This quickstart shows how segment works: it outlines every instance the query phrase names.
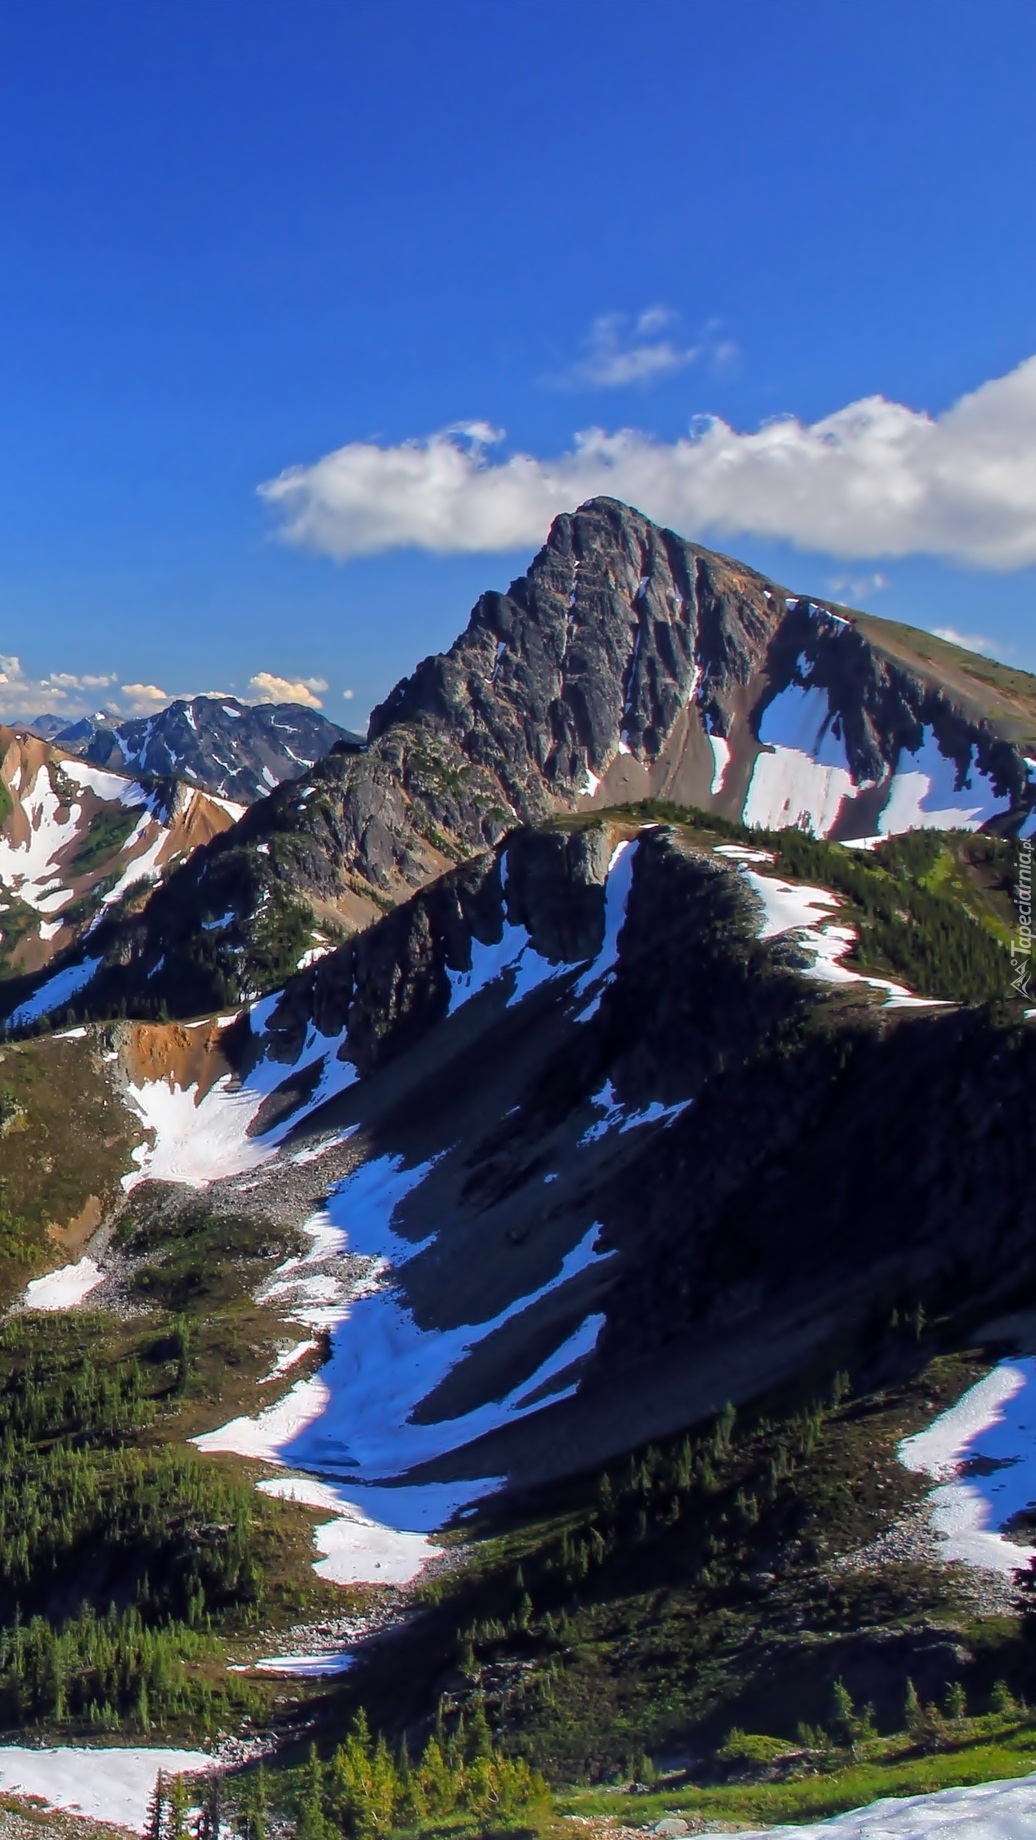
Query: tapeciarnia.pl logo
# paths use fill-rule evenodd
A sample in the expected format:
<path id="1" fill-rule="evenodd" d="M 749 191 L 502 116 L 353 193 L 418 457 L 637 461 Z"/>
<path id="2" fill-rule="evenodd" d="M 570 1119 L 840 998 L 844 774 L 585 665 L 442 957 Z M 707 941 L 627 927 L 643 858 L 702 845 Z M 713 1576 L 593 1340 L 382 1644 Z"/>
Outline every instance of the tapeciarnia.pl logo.
<path id="1" fill-rule="evenodd" d="M 1013 974 L 1012 988 L 1017 995 L 1027 1001 L 1033 1000 L 1030 985 L 1033 947 L 1032 920 L 1032 840 L 1024 839 L 1020 842 L 1016 889 L 1017 933 L 1010 946 Z"/>

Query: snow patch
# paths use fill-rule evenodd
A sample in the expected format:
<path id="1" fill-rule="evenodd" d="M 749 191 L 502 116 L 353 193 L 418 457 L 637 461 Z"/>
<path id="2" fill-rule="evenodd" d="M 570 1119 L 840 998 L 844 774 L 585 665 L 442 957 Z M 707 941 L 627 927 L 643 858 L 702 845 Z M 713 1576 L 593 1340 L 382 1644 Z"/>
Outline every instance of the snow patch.
<path id="1" fill-rule="evenodd" d="M 92 1748 L 67 1746 L 40 1749 L 18 1746 L 0 1746 L 0 1788 L 7 1793 L 41 1798 L 49 1806 L 144 1833 L 147 1811 L 159 1770 L 168 1777 L 213 1772 L 213 1759 L 202 1752 L 157 1748 L 109 1747 Z"/>
<path id="2" fill-rule="evenodd" d="M 786 746 L 776 746 L 773 751 L 760 753 L 755 762 L 742 814 L 745 825 L 763 829 L 804 828 L 819 836 L 826 836 L 835 824 L 844 801 L 856 797 L 857 790 L 847 767 L 819 764 L 806 753 Z"/>
<path id="3" fill-rule="evenodd" d="M 61 772 L 83 789 L 92 791 L 97 798 L 106 803 L 120 803 L 131 808 L 148 804 L 149 794 L 140 783 L 98 768 L 78 758 L 68 758 L 61 761 Z"/>
<path id="4" fill-rule="evenodd" d="M 670 1121 L 681 1114 L 693 1101 L 685 1100 L 668 1106 L 658 1100 L 638 1109 L 629 1109 L 618 1097 L 609 1079 L 589 1102 L 602 1110 L 602 1116 L 585 1130 L 577 1142 L 582 1147 L 599 1140 L 617 1128 L 619 1135 L 645 1124 L 665 1120 Z"/>
<path id="5" fill-rule="evenodd" d="M 795 944 L 811 959 L 803 974 L 829 984 L 867 986 L 887 993 L 883 1008 L 942 1007 L 943 1000 L 921 998 L 904 986 L 887 979 L 862 975 L 840 962 L 857 941 L 855 928 L 830 923 L 830 914 L 841 906 L 840 898 L 828 890 L 760 874 L 741 862 L 738 869 L 763 906 L 763 917 L 757 937 L 764 939 L 793 935 Z"/>
<path id="6" fill-rule="evenodd" d="M 271 1372 L 262 1378 L 258 1384 L 266 1385 L 280 1378 L 282 1374 L 288 1371 L 303 1358 L 317 1349 L 318 1343 L 310 1336 L 281 1350 L 278 1354 Z"/>
<path id="7" fill-rule="evenodd" d="M 730 743 L 724 738 L 710 732 L 707 737 L 712 751 L 714 764 L 710 792 L 711 796 L 717 796 L 722 790 L 725 776 L 731 755 Z"/>
<path id="8" fill-rule="evenodd" d="M 168 1078 L 128 1085 L 124 1098 L 154 1137 L 153 1144 L 141 1144 L 131 1153 L 137 1167 L 122 1177 L 122 1186 L 127 1193 L 144 1180 L 171 1181 L 199 1188 L 220 1177 L 239 1174 L 266 1161 L 273 1153 L 272 1146 L 248 1137 L 247 1130 L 262 1102 L 264 1093 L 246 1088 L 231 1090 L 232 1076 L 228 1074 L 216 1083 L 199 1103 L 196 1083 L 184 1089 Z"/>
<path id="9" fill-rule="evenodd" d="M 906 1798 L 887 1798 L 860 1809 L 818 1822 L 740 1831 L 729 1835 L 729 1840 L 861 1840 L 1032 1840 L 1036 1815 L 1036 1774 L 1018 1779 L 957 1788 Z"/>
<path id="10" fill-rule="evenodd" d="M 7 1020 L 7 1027 L 21 1027 L 39 1019 L 64 1005 L 90 982 L 102 961 L 98 957 L 85 959 L 78 964 L 66 967 L 49 978 L 35 992 L 15 1009 Z"/>
<path id="11" fill-rule="evenodd" d="M 1008 810 L 1008 802 L 996 793 L 990 778 L 978 769 L 972 748 L 961 788 L 957 788 L 958 764 L 941 751 L 932 728 L 927 727 L 920 747 L 911 754 L 902 753 L 891 782 L 887 801 L 878 821 L 879 834 L 886 836 L 917 828 L 978 830 L 987 820 Z M 901 763 L 913 760 L 913 767 Z"/>
<path id="12" fill-rule="evenodd" d="M 507 977 L 511 985 L 506 998 L 507 1005 L 514 1003 L 549 978 L 560 975 L 570 968 L 567 964 L 553 964 L 535 951 L 524 927 L 505 921 L 500 941 L 488 946 L 473 938 L 470 942 L 471 968 L 466 971 L 447 971 L 450 987 L 448 1014 L 454 1011 L 485 987 Z"/>
<path id="13" fill-rule="evenodd" d="M 262 1493 L 326 1511 L 331 1518 L 314 1529 L 314 1544 L 322 1557 L 313 1563 L 314 1572 L 328 1582 L 344 1586 L 368 1581 L 396 1585 L 408 1583 L 442 1551 L 423 1532 L 403 1530 L 364 1516 L 337 1486 L 308 1477 L 273 1477 L 257 1484 Z"/>
<path id="14" fill-rule="evenodd" d="M 54 1312 L 73 1308 L 103 1282 L 105 1274 L 91 1258 L 85 1256 L 76 1263 L 64 1266 L 29 1282 L 24 1293 L 23 1304 L 26 1309 L 43 1312 Z"/>
<path id="15" fill-rule="evenodd" d="M 296 1383 L 285 1397 L 253 1417 L 242 1417 L 194 1440 L 203 1450 L 232 1452 L 308 1473 L 303 1482 L 313 1506 L 326 1507 L 335 1518 L 317 1532 L 321 1575 L 343 1582 L 394 1582 L 416 1575 L 435 1550 L 425 1537 L 498 1483 L 498 1478 L 477 1477 L 448 1484 L 406 1485 L 408 1472 L 576 1391 L 579 1378 L 566 1378 L 595 1345 L 604 1317 L 588 1314 L 539 1366 L 501 1398 L 486 1400 L 458 1416 L 415 1423 L 415 1415 L 446 1378 L 496 1331 L 578 1277 L 598 1260 L 596 1223 L 548 1281 L 486 1321 L 440 1330 L 419 1328 L 392 1281 L 389 1257 L 399 1270 L 429 1242 L 410 1242 L 394 1225 L 398 1205 L 428 1176 L 431 1162 L 407 1169 L 397 1157 L 384 1156 L 350 1174 L 313 1222 L 313 1244 L 305 1259 L 285 1262 L 259 1299 L 266 1302 L 279 1298 L 293 1318 L 334 1330 L 331 1359 L 318 1374 Z M 367 1275 L 344 1301 L 307 1283 L 306 1267 L 331 1262 L 342 1246 L 371 1260 Z M 326 1271 L 312 1271 L 312 1278 L 334 1278 Z"/>
<path id="16" fill-rule="evenodd" d="M 840 769 L 848 773 L 849 765 L 844 739 L 834 731 L 836 719 L 831 710 L 827 692 L 817 685 L 791 684 L 774 698 L 763 711 L 759 727 L 759 739 L 764 744 L 806 755 L 818 766 Z"/>
<path id="17" fill-rule="evenodd" d="M 637 846 L 630 847 L 629 840 L 620 840 L 614 847 L 609 863 L 605 887 L 605 927 L 601 950 L 591 965 L 579 978 L 573 988 L 573 995 L 577 998 L 590 994 L 590 1002 L 578 1012 L 581 1020 L 587 1021 L 596 1013 L 605 989 L 611 980 L 618 957 L 618 941 L 625 919 Z"/>
<path id="18" fill-rule="evenodd" d="M 764 862 L 772 864 L 776 861 L 775 855 L 771 852 L 763 850 L 747 848 L 739 845 L 728 844 L 714 846 L 714 853 L 735 860 L 745 862 Z"/>
<path id="19" fill-rule="evenodd" d="M 1007 1538 L 1001 1530 L 1015 1514 L 1036 1504 L 1036 1360 L 1027 1358 L 1002 1362 L 924 1430 L 901 1441 L 899 1459 L 911 1472 L 929 1475 L 938 1485 L 930 1495 L 932 1526 L 943 1542 L 943 1557 L 1004 1574 L 1027 1566 L 1035 1548 Z"/>
<path id="20" fill-rule="evenodd" d="M 230 1671 L 241 1672 L 261 1672 L 292 1677 L 321 1677 L 337 1675 L 346 1671 L 354 1664 L 354 1657 L 346 1652 L 329 1652 L 310 1655 L 289 1655 L 261 1658 L 246 1666 L 239 1664 L 233 1665 Z"/>

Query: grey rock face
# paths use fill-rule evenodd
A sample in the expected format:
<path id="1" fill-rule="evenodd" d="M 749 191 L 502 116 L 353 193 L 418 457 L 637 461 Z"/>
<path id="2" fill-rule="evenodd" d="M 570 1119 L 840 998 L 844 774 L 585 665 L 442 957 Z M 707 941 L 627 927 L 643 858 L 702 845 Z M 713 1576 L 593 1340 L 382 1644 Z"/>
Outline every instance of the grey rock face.
<path id="1" fill-rule="evenodd" d="M 301 779 L 280 785 L 158 889 L 128 940 L 114 928 L 94 941 L 107 963 L 130 967 L 140 992 L 182 1014 L 270 987 L 284 976 L 292 938 L 301 952 L 309 925 L 353 932 L 515 829 L 563 812 L 657 798 L 765 827 L 801 826 L 841 839 L 938 819 L 975 805 L 960 821 L 1015 832 L 1032 817 L 1035 795 L 1023 749 L 1036 750 L 1036 696 L 1030 679 L 1009 696 L 969 667 L 968 655 L 943 647 L 944 664 L 913 642 L 926 637 L 787 592 L 748 567 L 667 532 L 614 500 L 598 499 L 555 521 L 545 547 L 506 593 L 484 593 L 452 647 L 423 661 L 373 713 L 366 748 L 343 739 Z M 176 713 L 177 772 L 189 766 L 182 728 L 202 724 L 197 703 Z M 786 745 L 783 728 L 798 712 L 813 721 L 812 734 Z M 199 919 L 225 914 L 224 931 L 199 939 Z M 272 725 L 282 712 L 251 710 L 249 720 Z M 916 786 L 930 788 L 934 802 L 921 813 Z M 142 731 L 133 743 L 140 751 L 158 745 Z M 241 731 L 244 720 L 223 714 L 224 727 Z M 555 929 L 581 922 L 556 915 Z"/>

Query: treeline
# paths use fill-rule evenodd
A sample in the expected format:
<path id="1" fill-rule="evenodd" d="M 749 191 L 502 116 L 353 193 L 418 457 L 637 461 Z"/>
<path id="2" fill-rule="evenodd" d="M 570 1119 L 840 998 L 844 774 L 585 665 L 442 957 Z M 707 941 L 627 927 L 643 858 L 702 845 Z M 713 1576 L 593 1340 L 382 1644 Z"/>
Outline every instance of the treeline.
<path id="1" fill-rule="evenodd" d="M 779 868 L 791 877 L 822 884 L 851 901 L 863 916 L 859 942 L 846 960 L 886 967 L 919 994 L 965 1003 L 994 1002 L 1010 994 L 1010 962 L 1005 950 L 958 896 L 925 887 L 919 877 L 929 871 L 945 844 L 942 839 L 920 834 L 886 843 L 878 853 L 855 851 L 809 837 L 795 829 L 767 834 L 765 843 L 776 852 Z"/>
<path id="2" fill-rule="evenodd" d="M 1011 976 L 1006 950 L 959 895 L 923 885 L 939 859 L 952 847 L 944 834 L 922 829 L 884 842 L 878 852 L 851 850 L 791 828 L 778 831 L 756 830 L 699 809 L 653 799 L 611 809 L 606 815 L 684 825 L 711 835 L 773 850 L 779 867 L 790 877 L 826 886 L 853 904 L 862 915 L 861 939 L 846 961 L 887 970 L 921 994 L 964 1003 L 997 1002 L 1010 994 Z M 984 835 L 966 842 L 987 869 L 1002 869 L 1005 886 L 1010 881 L 1011 843 Z M 604 823 L 604 816 L 595 816 L 590 823 Z"/>
<path id="3" fill-rule="evenodd" d="M 413 1760 L 404 1744 L 394 1752 L 383 1737 L 373 1738 L 363 1711 L 359 1713 L 346 1739 L 325 1762 L 313 1746 L 289 1793 L 279 1792 L 274 1806 L 273 1787 L 263 1766 L 227 1787 L 215 1776 L 201 1788 L 200 1807 L 191 1829 L 188 1816 L 192 1791 L 183 1779 L 158 1780 L 148 1814 L 145 1840 L 200 1840 L 214 1840 L 229 1829 L 243 1840 L 268 1840 L 271 1829 L 299 1840 L 370 1840 L 448 1823 L 452 1828 L 469 1822 L 495 1831 L 550 1808 L 549 1792 L 544 1779 L 523 1760 L 503 1755 L 495 1745 L 481 1704 L 466 1723 L 462 1718 L 448 1738 L 440 1726 Z"/>
<path id="4" fill-rule="evenodd" d="M 596 1487 L 596 1503 L 496 1582 L 497 1611 L 467 1624 L 458 1638 L 458 1666 L 473 1673 L 481 1654 L 536 1628 L 563 1643 L 570 1609 L 582 1600 L 595 1574 L 680 1526 L 685 1577 L 704 1587 L 722 1584 L 733 1547 L 776 1500 L 782 1483 L 816 1450 L 828 1411 L 838 1407 L 849 1388 L 843 1375 L 836 1377 L 830 1405 L 817 1402 L 779 1425 L 757 1424 L 741 1441 L 736 1438 L 737 1414 L 728 1404 L 707 1431 L 632 1454 L 623 1465 L 604 1471 Z"/>
<path id="5" fill-rule="evenodd" d="M 158 1394 L 136 1357 L 106 1362 L 82 1352 L 58 1325 L 48 1329 L 48 1351 L 23 1358 L 26 1325 L 19 1319 L 0 1336 L 0 1358 L 12 1362 L 0 1388 L 0 1716 L 9 1726 L 30 1721 L 144 1730 L 185 1718 L 207 1730 L 225 1722 L 229 1704 L 251 1703 L 255 1691 L 223 1673 L 208 1634 L 214 1619 L 232 1613 L 239 1622 L 256 1620 L 265 1587 L 253 1526 L 254 1493 L 191 1450 L 141 1446 L 133 1441 L 152 1423 L 158 1402 L 179 1389 L 187 1356 L 184 1333 L 176 1327 L 156 1345 Z"/>
<path id="6" fill-rule="evenodd" d="M 700 1715 L 723 1671 L 712 1650 L 756 1610 L 745 1602 L 745 1581 L 802 1519 L 802 1477 L 812 1472 L 832 1414 L 840 1414 L 849 1380 L 837 1374 L 827 1396 L 782 1419 L 741 1422 L 731 1405 L 699 1430 L 640 1449 L 581 1487 L 578 1505 L 567 1490 L 536 1537 L 469 1572 L 425 1586 L 426 1614 L 393 1669 L 364 1669 L 363 1693 L 372 1718 L 413 1720 L 438 1690 L 447 1657 L 458 1680 L 446 1693 L 447 1716 L 483 1692 L 508 1752 L 520 1741 L 523 1756 L 535 1766 L 567 1780 L 623 1774 L 643 1780 L 645 1752 Z"/>
<path id="7" fill-rule="evenodd" d="M 915 1749 L 929 1754 L 958 1746 L 966 1736 L 963 1729 L 970 1716 L 1013 1719 L 1028 1711 L 1024 1700 L 1016 1700 L 1005 1678 L 997 1679 L 983 1696 L 984 1706 L 970 1709 L 967 1690 L 960 1678 L 947 1681 L 940 1699 L 922 1700 L 912 1679 L 906 1678 L 896 1734 L 904 1736 Z M 799 1722 L 795 1738 L 801 1748 L 819 1753 L 847 1751 L 855 1758 L 866 1753 L 866 1747 L 880 1741 L 873 1703 L 857 1704 L 841 1677 L 834 1681 L 828 1714 L 822 1723 Z M 739 1771 L 772 1764 L 775 1759 L 790 1755 L 788 1741 L 734 1727 L 716 1753 L 717 1761 Z"/>
<path id="8" fill-rule="evenodd" d="M 113 1604 L 101 1618 L 88 1606 L 58 1629 L 41 1616 L 0 1630 L 0 1715 L 9 1727 L 26 1723 L 71 1724 L 97 1731 L 115 1731 L 130 1723 L 146 1735 L 156 1726 L 185 1723 L 211 1734 L 242 1713 L 254 1709 L 255 1694 L 234 1675 L 218 1681 L 202 1670 L 220 1667 L 222 1643 L 172 1620 L 159 1628 L 149 1627 L 135 1607 L 120 1613 Z"/>
<path id="9" fill-rule="evenodd" d="M 146 1426 L 153 1413 L 153 1402 L 147 1391 L 138 1359 L 132 1357 L 109 1368 L 98 1368 L 90 1357 L 73 1353 L 62 1358 L 32 1357 L 9 1374 L 0 1390 L 0 1447 L 9 1455 L 16 1446 L 60 1438 L 79 1443 L 116 1443 Z"/>
<path id="10" fill-rule="evenodd" d="M 197 1629 L 210 1616 L 233 1605 L 258 1607 L 263 1591 L 262 1572 L 251 1549 L 252 1503 L 246 1485 L 230 1481 L 192 1453 L 169 1450 L 139 1451 L 128 1447 L 115 1452 L 58 1448 L 37 1452 L 4 1440 L 0 1449 L 0 1612 L 7 1617 L 44 1609 L 55 1596 L 67 1596 L 81 1578 L 83 1594 L 110 1601 L 132 1602 L 152 1624 L 171 1617 Z"/>

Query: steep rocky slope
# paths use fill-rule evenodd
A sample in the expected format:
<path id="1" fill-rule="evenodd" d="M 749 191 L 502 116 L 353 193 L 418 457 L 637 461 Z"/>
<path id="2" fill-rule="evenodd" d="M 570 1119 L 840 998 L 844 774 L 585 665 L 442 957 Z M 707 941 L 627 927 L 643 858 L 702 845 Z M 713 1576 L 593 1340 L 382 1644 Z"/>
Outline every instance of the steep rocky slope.
<path id="1" fill-rule="evenodd" d="M 152 716 L 124 720 L 105 714 L 68 724 L 48 716 L 29 726 L 43 738 L 100 766 L 118 772 L 180 779 L 211 793 L 246 804 L 265 796 L 277 784 L 300 777 L 336 745 L 361 746 L 361 741 L 317 711 L 294 703 L 271 705 L 244 704 L 234 697 L 177 699 Z"/>
<path id="2" fill-rule="evenodd" d="M 157 1133 L 143 1175 L 237 1184 L 252 1206 L 277 1205 L 300 1180 L 314 1203 L 332 1184 L 331 1218 L 347 1230 L 352 1252 L 391 1261 L 398 1289 L 351 1311 L 340 1400 L 280 1458 L 362 1487 L 404 1475 L 437 1483 L 508 1475 L 529 1481 L 598 1460 L 785 1382 L 833 1341 L 852 1348 L 902 1300 L 987 1311 L 1036 1277 L 1036 1219 L 1021 1201 L 1036 1041 L 1018 1006 L 996 1027 L 985 1012 L 946 1002 L 947 984 L 912 992 L 873 958 L 851 900 L 780 872 L 770 856 L 701 829 L 591 823 L 571 831 L 523 831 L 445 877 L 249 1011 L 221 1037 L 212 1070 L 135 1072 L 135 1105 Z M 404 1423 L 384 1411 L 367 1460 L 348 1413 L 378 1396 L 386 1333 L 404 1349 L 415 1332 L 430 1348 Z M 991 996 L 1009 993 L 1008 955 L 991 943 Z"/>
<path id="3" fill-rule="evenodd" d="M 928 827 L 1028 834 L 1036 823 L 1031 755 L 1036 746 L 1036 692 L 1032 680 L 928 636 L 791 594 L 744 566 L 677 537 L 611 500 L 600 500 L 556 521 L 544 549 L 506 594 L 486 593 L 450 651 L 426 660 L 374 713 L 365 751 L 339 746 L 300 781 L 280 787 L 168 882 L 133 926 L 106 930 L 96 944 L 106 963 L 121 968 L 121 997 L 131 1006 L 162 1001 L 179 1014 L 273 986 L 320 931 L 361 928 L 411 892 L 521 823 L 540 822 L 551 814 L 657 796 L 759 826 L 851 839 Z"/>
<path id="4" fill-rule="evenodd" d="M 909 1677 L 933 1695 L 959 1676 L 987 1680 L 959 1634 L 964 1605 L 934 1559 L 855 1580 L 834 1569 L 924 1494 L 908 1475 L 892 1482 L 893 1439 L 924 1424 L 1004 1347 L 1032 1346 L 1036 1237 L 1026 1166 L 1036 1082 L 1036 1034 L 1012 986 L 1000 929 L 1010 909 L 1013 846 L 997 837 L 929 832 L 861 853 L 790 830 L 766 836 L 690 811 L 650 824 L 632 810 L 528 825 L 446 873 L 263 998 L 205 1024 L 111 1020 L 115 987 L 100 972 L 93 999 L 109 1018 L 55 1039 L 7 1044 L 15 1065 L 47 1053 L 122 1100 L 125 1122 L 111 1137 L 126 1193 L 94 1237 L 54 1252 L 77 1263 L 34 1294 L 51 1299 L 79 1282 L 87 1308 L 161 1347 L 198 1347 L 205 1388 L 178 1392 L 178 1424 L 212 1463 L 252 1464 L 261 1504 L 318 1511 L 313 1555 L 320 1579 L 347 1589 L 411 1580 L 436 1554 L 443 1524 L 474 1525 L 490 1542 L 426 1596 L 424 1615 L 348 1673 L 323 1712 L 334 1730 L 357 1703 L 421 1743 L 437 1700 L 487 1705 L 506 1740 L 577 1773 L 617 1769 L 633 1731 L 648 1746 L 721 1741 L 745 1704 L 766 1731 L 825 1716 L 836 1677 L 894 1721 Z M 113 1187 L 109 1165 L 79 1185 L 95 1197 Z M 861 1405 L 843 1410 L 845 1371 Z M 931 1376 L 933 1354 L 960 1362 Z"/>

